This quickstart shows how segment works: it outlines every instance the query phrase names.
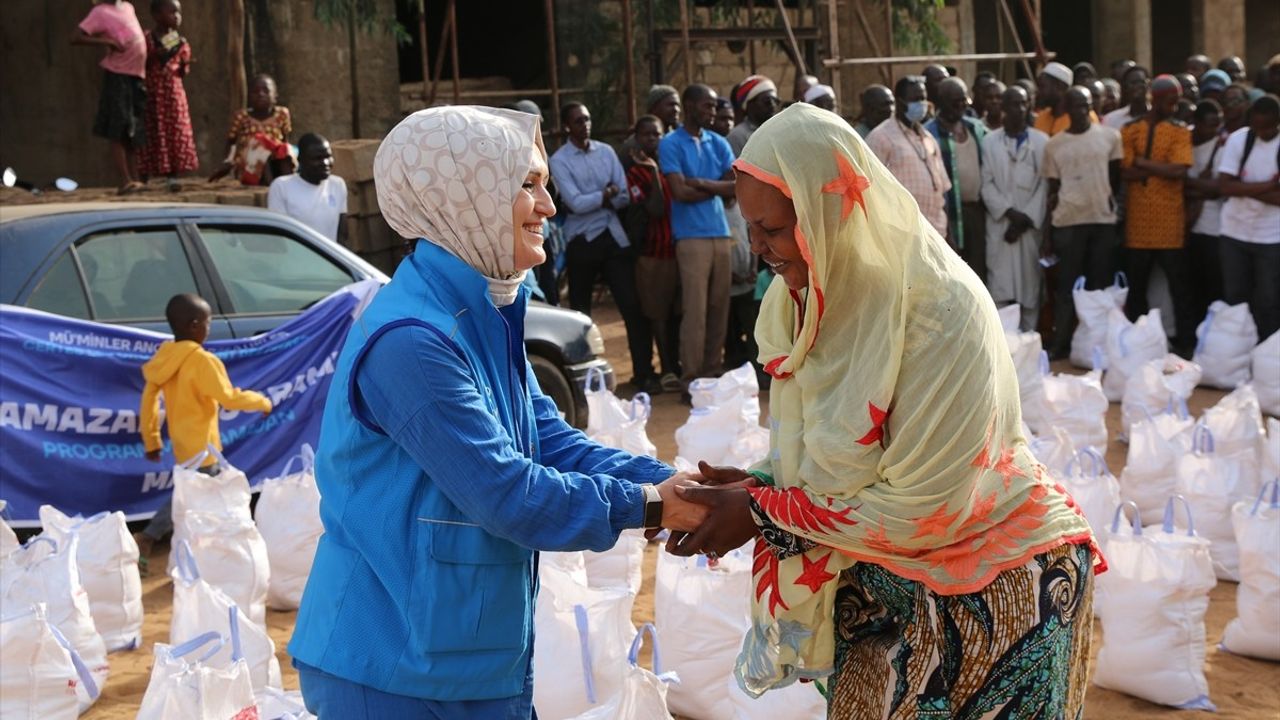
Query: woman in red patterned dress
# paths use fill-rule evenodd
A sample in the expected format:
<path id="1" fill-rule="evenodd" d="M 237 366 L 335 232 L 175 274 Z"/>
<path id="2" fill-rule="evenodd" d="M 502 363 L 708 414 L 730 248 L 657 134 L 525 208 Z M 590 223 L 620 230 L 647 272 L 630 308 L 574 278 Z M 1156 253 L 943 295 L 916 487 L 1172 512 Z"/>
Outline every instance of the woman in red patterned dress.
<path id="1" fill-rule="evenodd" d="M 176 176 L 198 169 L 198 161 L 183 80 L 192 61 L 190 44 L 177 32 L 182 20 L 179 0 L 153 0 L 151 7 L 155 27 L 147 36 L 147 60 L 146 81 L 147 95 L 146 118 L 147 144 L 142 147 L 140 175 L 145 180 L 154 176 L 167 176 L 166 186 L 173 191 L 180 190 Z"/>

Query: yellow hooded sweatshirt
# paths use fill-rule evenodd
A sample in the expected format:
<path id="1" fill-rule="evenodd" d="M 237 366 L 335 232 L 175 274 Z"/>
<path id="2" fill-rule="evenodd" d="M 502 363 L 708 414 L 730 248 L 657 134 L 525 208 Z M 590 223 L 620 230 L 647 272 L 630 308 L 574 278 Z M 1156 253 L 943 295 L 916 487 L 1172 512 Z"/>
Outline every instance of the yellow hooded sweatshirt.
<path id="1" fill-rule="evenodd" d="M 159 394 L 163 392 L 166 404 L 166 415 L 175 458 L 179 462 L 187 461 L 204 451 L 209 444 L 221 450 L 218 416 L 219 406 L 237 410 L 270 412 L 272 405 L 268 398 L 257 392 L 242 390 L 231 385 L 222 361 L 193 340 L 165 341 L 150 360 L 141 369 L 146 382 L 141 403 L 141 424 L 144 447 L 148 452 L 161 449 L 163 444 L 160 431 Z M 200 464 L 206 466 L 216 462 L 212 456 Z"/>

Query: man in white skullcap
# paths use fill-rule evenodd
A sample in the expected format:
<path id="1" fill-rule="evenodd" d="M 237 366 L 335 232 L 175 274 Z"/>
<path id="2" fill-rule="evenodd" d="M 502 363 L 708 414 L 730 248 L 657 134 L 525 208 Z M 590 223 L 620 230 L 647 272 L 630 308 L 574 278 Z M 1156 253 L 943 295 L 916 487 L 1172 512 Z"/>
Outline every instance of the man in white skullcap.
<path id="1" fill-rule="evenodd" d="M 803 97 L 803 101 L 829 111 L 836 112 L 836 101 L 834 89 L 830 85 L 820 84 L 807 89 Z"/>
<path id="2" fill-rule="evenodd" d="M 1072 69 L 1058 62 L 1051 62 L 1046 65 L 1037 78 L 1036 104 L 1040 111 L 1036 117 L 1034 127 L 1051 137 L 1064 130 L 1072 123 L 1066 111 L 1066 92 L 1073 84 L 1074 77 Z M 1090 111 L 1090 120 L 1095 123 L 1099 122 L 1096 114 Z"/>

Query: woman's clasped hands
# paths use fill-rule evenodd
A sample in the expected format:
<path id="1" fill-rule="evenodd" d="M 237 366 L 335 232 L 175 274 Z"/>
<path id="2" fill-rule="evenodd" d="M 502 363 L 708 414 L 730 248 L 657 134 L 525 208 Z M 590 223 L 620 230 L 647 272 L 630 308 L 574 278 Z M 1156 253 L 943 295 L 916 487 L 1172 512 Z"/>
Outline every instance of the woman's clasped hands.
<path id="1" fill-rule="evenodd" d="M 663 527 L 671 531 L 666 550 L 676 556 L 691 556 L 700 553 L 715 558 L 739 547 L 754 537 L 758 530 L 750 509 L 750 496 L 746 489 L 758 485 L 758 479 L 741 469 L 728 467 L 715 467 L 700 461 L 698 474 L 679 473 L 660 484 L 658 488 L 663 500 Z M 650 538 L 658 531 L 650 531 Z"/>

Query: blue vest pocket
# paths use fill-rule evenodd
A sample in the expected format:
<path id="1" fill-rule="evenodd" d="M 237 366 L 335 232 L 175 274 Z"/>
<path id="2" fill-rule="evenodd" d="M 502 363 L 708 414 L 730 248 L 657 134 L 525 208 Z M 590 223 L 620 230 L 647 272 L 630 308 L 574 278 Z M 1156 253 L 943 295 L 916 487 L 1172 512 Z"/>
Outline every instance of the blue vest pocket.
<path id="1" fill-rule="evenodd" d="M 532 602 L 531 565 L 532 551 L 493 535 L 478 526 L 419 518 L 422 537 L 428 538 L 430 559 L 416 575 L 415 592 L 422 600 L 413 614 L 426 652 L 457 652 L 525 648 L 529 641 Z"/>

